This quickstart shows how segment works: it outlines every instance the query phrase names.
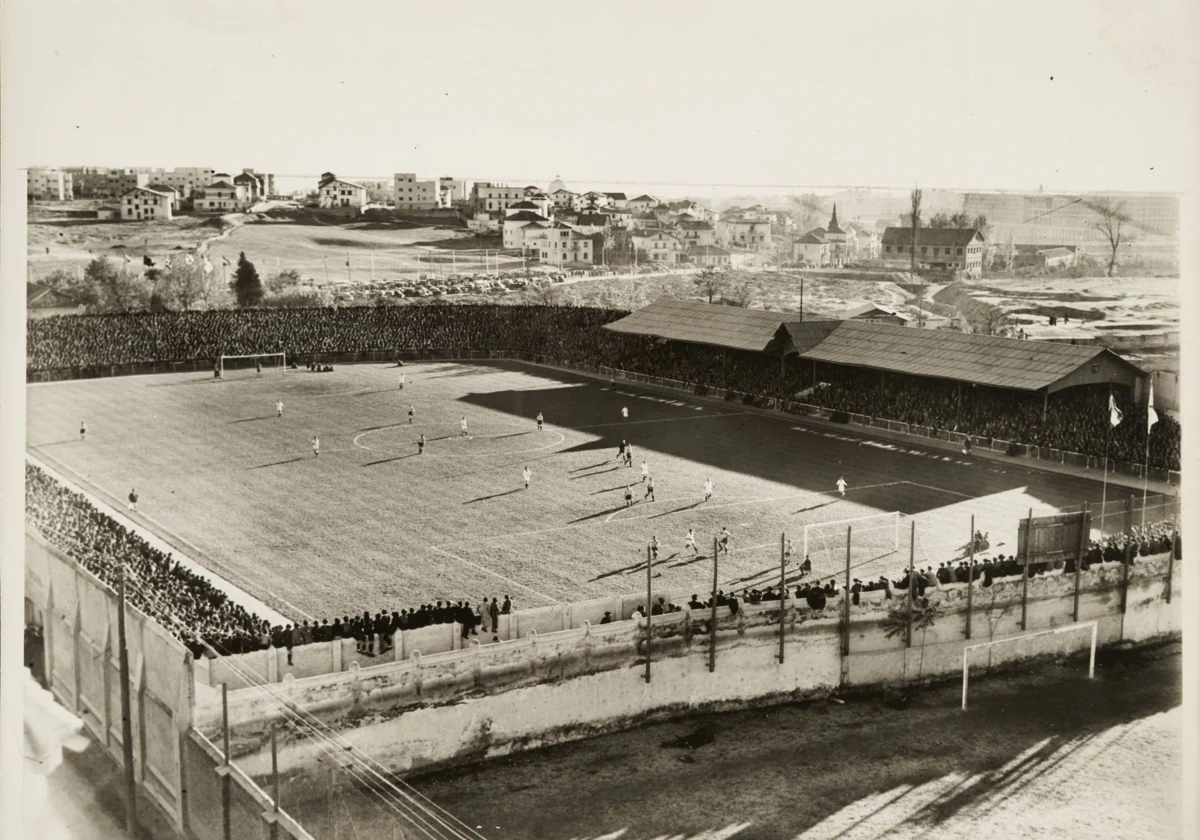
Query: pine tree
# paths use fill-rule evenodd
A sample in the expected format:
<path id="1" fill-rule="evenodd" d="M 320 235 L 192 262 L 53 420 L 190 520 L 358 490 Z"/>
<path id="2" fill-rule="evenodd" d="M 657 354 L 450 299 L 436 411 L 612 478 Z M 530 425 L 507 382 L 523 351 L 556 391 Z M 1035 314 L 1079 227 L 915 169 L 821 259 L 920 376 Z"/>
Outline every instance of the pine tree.
<path id="1" fill-rule="evenodd" d="M 254 264 L 247 259 L 244 252 L 240 252 L 233 289 L 239 306 L 246 307 L 251 307 L 259 305 L 264 295 L 263 285 Z"/>

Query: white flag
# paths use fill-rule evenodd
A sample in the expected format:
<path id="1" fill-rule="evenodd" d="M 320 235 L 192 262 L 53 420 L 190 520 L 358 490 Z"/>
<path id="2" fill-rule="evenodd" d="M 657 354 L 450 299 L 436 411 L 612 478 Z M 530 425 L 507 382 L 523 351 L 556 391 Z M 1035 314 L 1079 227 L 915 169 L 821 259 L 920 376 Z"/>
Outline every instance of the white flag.
<path id="1" fill-rule="evenodd" d="M 166 268 L 170 268 L 172 264 L 171 258 L 167 257 L 164 261 L 164 265 Z"/>
<path id="2" fill-rule="evenodd" d="M 203 269 L 205 274 L 211 273 L 213 270 L 213 266 L 206 256 L 203 259 Z"/>
<path id="3" fill-rule="evenodd" d="M 1116 407 L 1114 396 L 1110 394 L 1109 406 L 1110 414 L 1110 424 L 1115 427 L 1119 425 L 1123 418 L 1123 413 Z"/>
<path id="4" fill-rule="evenodd" d="M 187 254 L 185 257 L 185 264 L 190 265 L 194 263 L 195 259 L 193 255 Z"/>
<path id="5" fill-rule="evenodd" d="M 1147 433 L 1149 434 L 1153 426 L 1158 420 L 1158 416 L 1155 410 L 1154 405 L 1153 378 L 1151 381 L 1149 395 L 1148 420 Z"/>

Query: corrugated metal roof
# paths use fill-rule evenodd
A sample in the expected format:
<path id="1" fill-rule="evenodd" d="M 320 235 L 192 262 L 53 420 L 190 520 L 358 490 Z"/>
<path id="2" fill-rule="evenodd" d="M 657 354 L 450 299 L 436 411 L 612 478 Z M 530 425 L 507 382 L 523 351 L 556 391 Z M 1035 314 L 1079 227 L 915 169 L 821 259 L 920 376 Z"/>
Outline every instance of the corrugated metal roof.
<path id="1" fill-rule="evenodd" d="M 674 340 L 708 344 L 744 350 L 764 351 L 782 324 L 797 316 L 784 313 L 669 299 L 665 298 L 603 327 L 612 331 L 654 336 Z"/>
<path id="2" fill-rule="evenodd" d="M 913 375 L 942 378 L 1007 388 L 1035 390 L 1051 385 L 1097 356 L 1107 352 L 1100 348 L 897 326 L 857 321 L 844 321 L 823 341 L 801 354 L 804 358 L 840 364 L 868 367 Z"/>

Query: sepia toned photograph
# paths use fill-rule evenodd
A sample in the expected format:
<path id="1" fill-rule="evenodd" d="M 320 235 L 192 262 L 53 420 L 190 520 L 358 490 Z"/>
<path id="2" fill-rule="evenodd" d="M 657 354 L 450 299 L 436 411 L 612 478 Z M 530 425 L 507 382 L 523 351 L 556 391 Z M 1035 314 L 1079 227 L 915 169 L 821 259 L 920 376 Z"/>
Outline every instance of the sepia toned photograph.
<path id="1" fill-rule="evenodd" d="M 1196 834 L 1195 576 L 1189 565 L 1194 296 L 1198 9 L 1183 0 L 817 5 L 775 2 L 451 3 L 11 0 L 2 7 L 3 519 L 2 836 L 35 840 L 959 840 L 1171 840 Z"/>

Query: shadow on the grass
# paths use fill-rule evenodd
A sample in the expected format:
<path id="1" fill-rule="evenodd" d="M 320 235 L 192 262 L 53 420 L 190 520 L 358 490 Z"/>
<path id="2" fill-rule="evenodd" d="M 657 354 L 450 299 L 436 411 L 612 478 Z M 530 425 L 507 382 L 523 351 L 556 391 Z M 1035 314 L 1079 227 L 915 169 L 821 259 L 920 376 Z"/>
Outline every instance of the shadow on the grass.
<path id="1" fill-rule="evenodd" d="M 261 416 L 244 418 L 228 421 L 231 424 L 238 424 L 248 422 L 252 422 L 270 419 L 277 415 L 265 415 Z"/>
<path id="2" fill-rule="evenodd" d="M 306 456 L 297 456 L 292 458 L 274 462 L 247 467 L 246 469 L 250 470 L 266 468 L 284 465 L 304 460 Z"/>
<path id="3" fill-rule="evenodd" d="M 619 469 L 621 465 L 617 465 L 608 469 L 600 470 L 596 472 L 570 476 L 570 480 L 576 480 L 600 475 L 615 471 Z"/>
<path id="4" fill-rule="evenodd" d="M 419 453 L 414 452 L 403 455 L 382 459 L 366 463 L 364 466 L 371 466 L 394 462 L 417 456 Z"/>
<path id="5" fill-rule="evenodd" d="M 582 522 L 600 518 L 610 514 L 615 513 L 626 508 L 626 505 L 622 504 L 613 508 L 601 511 L 597 513 L 588 515 L 569 521 L 568 524 L 576 524 Z"/>
<path id="6" fill-rule="evenodd" d="M 485 496 L 478 497 L 474 499 L 469 500 L 462 503 L 464 505 L 477 503 L 514 494 L 522 491 L 519 487 L 510 490 Z"/>

